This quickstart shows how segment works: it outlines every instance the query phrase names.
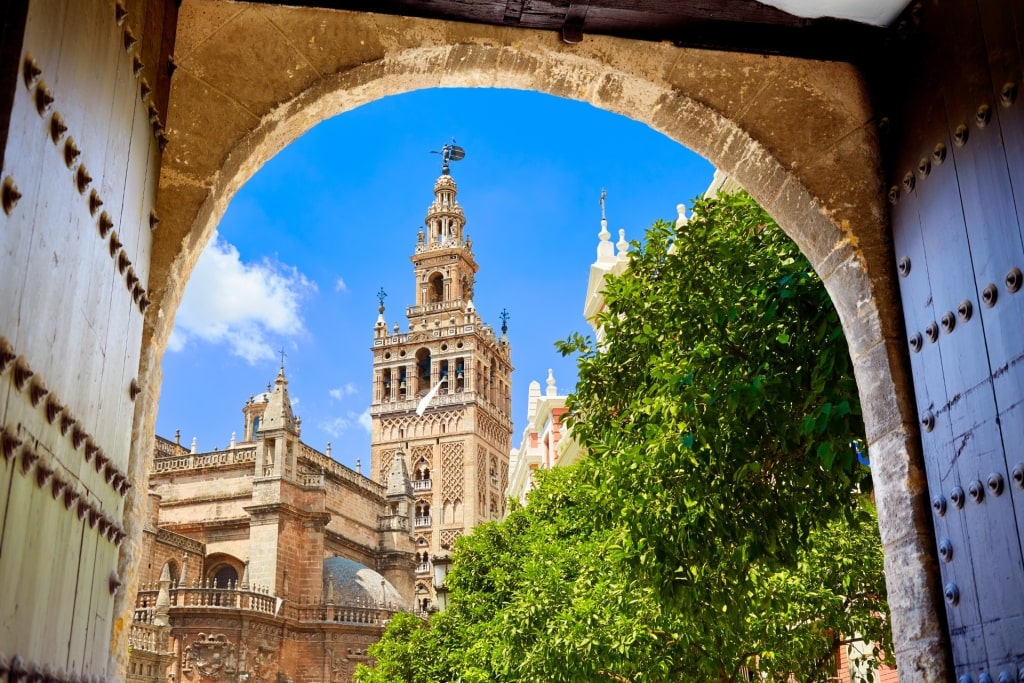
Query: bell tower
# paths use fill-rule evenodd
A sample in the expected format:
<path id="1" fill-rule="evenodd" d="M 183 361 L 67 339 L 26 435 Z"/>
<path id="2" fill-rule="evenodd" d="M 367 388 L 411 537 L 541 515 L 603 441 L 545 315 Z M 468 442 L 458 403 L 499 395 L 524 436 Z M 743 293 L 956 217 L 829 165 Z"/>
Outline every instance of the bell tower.
<path id="1" fill-rule="evenodd" d="M 473 301 L 473 285 L 478 268 L 466 230 L 466 219 L 457 199 L 457 186 L 449 171 L 449 162 L 460 160 L 465 152 L 453 145 L 444 145 L 442 173 L 433 186 L 433 196 L 411 257 L 414 279 L 413 304 L 406 308 L 407 327 L 403 331 L 397 321 L 389 331 L 384 314 L 386 293 L 381 289 L 373 344 L 374 389 L 371 407 L 372 429 L 371 442 L 372 478 L 385 483 L 395 457 L 404 457 L 413 484 L 413 530 L 416 541 L 418 600 L 431 596 L 430 556 L 452 547 L 456 538 L 480 522 L 503 517 L 511 440 L 511 358 L 507 332 L 507 315 L 503 311 L 500 336 L 477 315 Z"/>

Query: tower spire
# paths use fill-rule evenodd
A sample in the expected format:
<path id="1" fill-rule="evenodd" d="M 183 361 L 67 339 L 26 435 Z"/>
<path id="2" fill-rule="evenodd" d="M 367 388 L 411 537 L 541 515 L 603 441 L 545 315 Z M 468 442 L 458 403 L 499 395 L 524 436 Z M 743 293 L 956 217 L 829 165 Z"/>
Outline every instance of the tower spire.
<path id="1" fill-rule="evenodd" d="M 442 175 L 450 175 L 449 161 L 461 161 L 465 156 L 465 152 L 463 148 L 456 145 L 453 137 L 452 143 L 443 145 L 441 151 L 433 151 L 432 153 L 440 154 L 442 157 Z"/>
<path id="2" fill-rule="evenodd" d="M 601 217 L 601 230 L 598 236 L 600 241 L 597 250 L 597 258 L 598 262 L 607 262 L 614 259 L 614 246 L 610 241 L 611 233 L 607 230 L 606 205 L 605 207 L 607 192 L 602 188 L 600 197 Z"/>

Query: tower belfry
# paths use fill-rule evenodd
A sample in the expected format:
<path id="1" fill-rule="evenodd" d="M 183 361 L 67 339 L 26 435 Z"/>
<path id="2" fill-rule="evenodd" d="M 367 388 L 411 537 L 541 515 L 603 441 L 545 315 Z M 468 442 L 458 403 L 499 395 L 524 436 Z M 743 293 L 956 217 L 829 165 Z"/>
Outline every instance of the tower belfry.
<path id="1" fill-rule="evenodd" d="M 384 292 L 379 293 L 379 314 L 374 330 L 374 392 L 370 411 L 372 420 L 371 453 L 373 479 L 385 483 L 395 457 L 404 457 L 414 490 L 414 531 L 420 571 L 417 580 L 419 597 L 432 597 L 429 556 L 453 546 L 455 539 L 477 524 L 503 516 L 511 437 L 511 350 L 504 330 L 500 335 L 478 317 L 473 301 L 473 287 L 478 268 L 466 230 L 466 219 L 457 199 L 457 186 L 449 171 L 449 161 L 459 161 L 465 153 L 454 145 L 444 145 L 442 173 L 435 182 L 424 225 L 418 232 L 412 256 L 414 287 L 406 313 L 407 327 L 403 332 L 397 321 L 390 330 L 385 317 Z"/>

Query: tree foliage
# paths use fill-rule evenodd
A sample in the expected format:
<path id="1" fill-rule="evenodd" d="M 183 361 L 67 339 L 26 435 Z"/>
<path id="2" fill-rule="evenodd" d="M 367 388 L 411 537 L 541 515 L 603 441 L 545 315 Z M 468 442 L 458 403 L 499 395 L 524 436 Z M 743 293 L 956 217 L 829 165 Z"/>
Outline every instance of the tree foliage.
<path id="1" fill-rule="evenodd" d="M 360 669 L 360 683 L 459 681 L 631 681 L 740 681 L 748 668 L 767 680 L 823 681 L 835 672 L 834 649 L 855 633 L 891 652 L 880 546 L 871 504 L 861 491 L 871 480 L 856 456 L 862 426 L 852 370 L 840 324 L 823 285 L 795 246 L 749 197 L 738 195 L 698 201 L 689 225 L 655 224 L 632 252 L 628 271 L 606 281 L 601 343 L 577 335 L 560 345 L 565 353 L 579 353 L 579 382 L 568 402 L 572 434 L 590 454 L 580 465 L 543 473 L 527 507 L 514 509 L 504 522 L 484 524 L 459 541 L 450 578 L 450 609 L 432 618 L 429 630 L 402 619 L 372 651 L 379 661 L 376 670 Z"/>

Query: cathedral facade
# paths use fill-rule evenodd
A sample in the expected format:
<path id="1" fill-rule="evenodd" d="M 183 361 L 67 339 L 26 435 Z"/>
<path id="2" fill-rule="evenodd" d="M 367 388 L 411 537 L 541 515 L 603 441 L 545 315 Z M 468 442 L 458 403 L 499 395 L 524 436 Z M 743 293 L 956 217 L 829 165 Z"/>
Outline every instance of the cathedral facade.
<path id="1" fill-rule="evenodd" d="M 365 650 L 379 638 L 392 613 L 413 610 L 412 488 L 403 461 L 397 460 L 382 481 L 372 481 L 301 441 L 301 421 L 293 414 L 283 367 L 271 388 L 245 402 L 243 438 L 223 450 L 201 453 L 159 438 L 150 479 L 149 511 L 140 561 L 141 586 L 136 603 L 129 677 L 138 681 L 175 681 L 197 683 L 216 681 L 349 683 L 358 663 L 369 661 Z"/>
<path id="2" fill-rule="evenodd" d="M 449 149 L 412 256 L 415 291 L 407 310 L 408 330 L 385 327 L 383 294 L 374 331 L 371 469 L 368 478 L 301 441 L 301 420 L 293 412 L 283 364 L 272 386 L 244 402 L 242 437 L 223 450 L 201 453 L 159 436 L 149 481 L 149 510 L 139 562 L 141 582 L 131 634 L 130 679 L 137 682 L 347 683 L 396 611 L 427 612 L 436 607 L 431 565 L 435 553 L 450 551 L 456 538 L 482 521 L 502 518 L 508 475 L 511 428 L 510 349 L 504 323 L 500 337 L 477 316 L 471 296 L 477 266 L 449 170 Z"/>

